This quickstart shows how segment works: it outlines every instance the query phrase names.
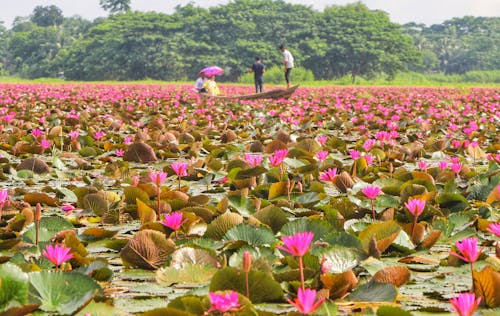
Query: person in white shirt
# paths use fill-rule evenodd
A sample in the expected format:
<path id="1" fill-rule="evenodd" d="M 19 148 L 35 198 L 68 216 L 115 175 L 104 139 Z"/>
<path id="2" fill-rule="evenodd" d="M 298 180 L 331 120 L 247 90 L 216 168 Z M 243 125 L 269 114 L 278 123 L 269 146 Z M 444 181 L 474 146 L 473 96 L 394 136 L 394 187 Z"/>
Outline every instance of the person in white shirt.
<path id="1" fill-rule="evenodd" d="M 207 79 L 204 73 L 200 73 L 198 78 L 197 79 L 195 83 L 194 88 L 198 93 L 202 93 L 207 92 L 205 88 L 204 89 L 204 85 Z"/>
<path id="2" fill-rule="evenodd" d="M 280 45 L 279 49 L 280 49 L 283 54 L 283 60 L 285 71 L 285 79 L 287 83 L 287 88 L 290 88 L 291 81 L 290 78 L 290 74 L 292 70 L 294 67 L 294 59 L 292 54 L 286 49 L 284 45 Z"/>

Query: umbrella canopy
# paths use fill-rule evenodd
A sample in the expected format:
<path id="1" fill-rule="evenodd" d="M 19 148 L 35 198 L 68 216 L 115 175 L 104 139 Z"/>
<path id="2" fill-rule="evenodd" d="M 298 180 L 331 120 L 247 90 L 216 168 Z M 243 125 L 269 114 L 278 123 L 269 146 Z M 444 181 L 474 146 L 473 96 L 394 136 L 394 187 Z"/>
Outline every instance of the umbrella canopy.
<path id="1" fill-rule="evenodd" d="M 220 75 L 225 72 L 224 71 L 223 69 L 217 66 L 209 66 L 211 67 L 206 67 L 199 72 L 205 74 L 205 76 L 210 77 L 216 75 Z"/>

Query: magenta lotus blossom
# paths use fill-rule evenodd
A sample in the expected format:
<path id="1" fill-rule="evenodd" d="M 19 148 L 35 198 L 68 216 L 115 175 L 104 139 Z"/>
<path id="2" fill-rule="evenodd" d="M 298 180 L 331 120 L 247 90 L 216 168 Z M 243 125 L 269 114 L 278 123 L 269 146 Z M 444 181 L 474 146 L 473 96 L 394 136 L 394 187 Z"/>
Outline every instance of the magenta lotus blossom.
<path id="1" fill-rule="evenodd" d="M 114 152 L 117 157 L 123 157 L 124 155 L 124 150 L 122 149 L 116 149 L 115 152 Z"/>
<path id="2" fill-rule="evenodd" d="M 363 157 L 365 160 L 367 164 L 368 165 L 372 164 L 372 163 L 374 159 L 374 157 L 373 156 L 369 154 L 365 154 Z"/>
<path id="3" fill-rule="evenodd" d="M 264 158 L 260 155 L 252 154 L 245 154 L 244 156 L 244 160 L 252 166 L 254 167 L 258 166 L 262 163 L 263 159 Z"/>
<path id="4" fill-rule="evenodd" d="M 71 140 L 75 140 L 80 136 L 80 132 L 78 131 L 71 131 L 69 134 L 69 135 L 71 139 Z"/>
<path id="5" fill-rule="evenodd" d="M 189 163 L 183 162 L 175 162 L 170 165 L 171 167 L 178 177 L 181 177 L 188 176 L 187 170 L 188 164 Z"/>
<path id="6" fill-rule="evenodd" d="M 298 257 L 301 282 L 302 289 L 306 289 L 305 288 L 304 267 L 303 262 L 303 256 L 309 251 L 314 235 L 312 232 L 299 232 L 294 235 L 290 236 L 283 236 L 281 239 L 284 245 L 285 246 L 278 245 L 277 248 L 281 250 L 289 253 L 294 256 Z"/>
<path id="7" fill-rule="evenodd" d="M 234 291 L 228 291 L 224 293 L 219 293 L 209 292 L 209 297 L 211 305 L 209 312 L 214 311 L 218 311 L 222 313 L 236 311 L 240 308 L 238 293 Z"/>
<path id="8" fill-rule="evenodd" d="M 318 137 L 316 138 L 319 144 L 323 146 L 327 142 L 328 138 L 327 136 L 321 135 L 320 136 L 316 136 Z"/>
<path id="9" fill-rule="evenodd" d="M 57 244 L 53 246 L 49 244 L 49 245 L 46 246 L 45 250 L 42 251 L 43 256 L 44 256 L 51 262 L 58 267 L 63 263 L 73 258 L 73 256 L 70 252 L 71 248 L 66 247 L 57 245 Z"/>
<path id="10" fill-rule="evenodd" d="M 168 175 L 167 173 L 163 172 L 158 172 L 150 171 L 149 173 L 149 177 L 154 184 L 158 187 L 160 187 L 165 181 Z"/>
<path id="11" fill-rule="evenodd" d="M 33 129 L 31 132 L 32 135 L 36 138 L 38 138 L 42 136 L 43 134 L 42 130 L 38 129 Z"/>
<path id="12" fill-rule="evenodd" d="M 317 296 L 316 290 L 299 288 L 298 291 L 297 297 L 294 301 L 288 300 L 290 304 L 294 305 L 299 312 L 306 315 L 314 314 L 316 311 L 322 304 L 327 298 L 321 298 L 318 300 L 316 300 Z"/>
<path id="13" fill-rule="evenodd" d="M 272 166 L 275 167 L 281 165 L 288 154 L 288 149 L 283 149 L 279 150 L 276 150 L 270 157 L 269 155 L 269 160 Z"/>
<path id="14" fill-rule="evenodd" d="M 364 195 L 370 199 L 373 200 L 381 193 L 381 188 L 377 186 L 369 185 L 367 186 L 366 186 L 361 190 Z"/>
<path id="15" fill-rule="evenodd" d="M 97 140 L 99 140 L 105 136 L 106 134 L 106 133 L 102 131 L 99 131 L 94 134 L 94 138 Z"/>
<path id="16" fill-rule="evenodd" d="M 43 139 L 40 141 L 40 145 L 42 148 L 42 150 L 45 150 L 51 147 L 51 142 L 49 140 Z"/>
<path id="17" fill-rule="evenodd" d="M 377 141 L 372 139 L 368 139 L 364 142 L 363 146 L 362 146 L 365 151 L 368 152 L 375 146 L 377 142 L 375 142 Z"/>
<path id="18" fill-rule="evenodd" d="M 441 170 L 445 170 L 448 166 L 448 162 L 444 161 L 440 161 L 438 164 L 438 168 Z"/>
<path id="19" fill-rule="evenodd" d="M 423 171 L 428 170 L 426 169 L 430 166 L 429 165 L 426 161 L 422 160 L 419 160 L 417 163 L 419 169 Z"/>
<path id="20" fill-rule="evenodd" d="M 178 211 L 168 214 L 166 214 L 163 221 L 161 223 L 165 226 L 175 231 L 179 229 L 187 220 L 188 219 L 183 219 L 183 212 Z"/>
<path id="21" fill-rule="evenodd" d="M 481 297 L 476 297 L 474 293 L 461 293 L 456 297 L 450 299 L 450 303 L 453 310 L 460 316 L 472 316 L 479 305 L 481 301 Z"/>
<path id="22" fill-rule="evenodd" d="M 360 151 L 356 150 L 350 150 L 349 153 L 350 157 L 354 160 L 360 159 L 361 155 Z"/>
<path id="23" fill-rule="evenodd" d="M 133 139 L 129 136 L 126 136 L 123 141 L 123 142 L 125 145 L 129 145 L 133 143 L 132 140 Z"/>
<path id="24" fill-rule="evenodd" d="M 488 226 L 487 231 L 488 231 L 493 234 L 497 236 L 498 237 L 500 237 L 500 222 L 498 223 L 493 223 Z"/>
<path id="25" fill-rule="evenodd" d="M 5 204 L 9 202 L 8 195 L 8 190 L 4 189 L 3 189 L 1 190 L 0 191 L 0 219 L 1 221 L 2 213 L 3 209 Z"/>
<path id="26" fill-rule="evenodd" d="M 66 214 L 66 215 L 70 214 L 72 211 L 76 209 L 72 204 L 68 203 L 63 203 L 61 207 L 61 210 L 67 213 Z"/>
<path id="27" fill-rule="evenodd" d="M 411 199 L 406 202 L 405 201 L 405 206 L 414 217 L 417 218 L 422 214 L 424 210 L 426 205 L 426 201 L 421 199 Z"/>
<path id="28" fill-rule="evenodd" d="M 320 174 L 319 179 L 319 180 L 326 181 L 333 181 L 333 180 L 335 177 L 337 172 L 337 168 L 330 168 Z"/>
<path id="29" fill-rule="evenodd" d="M 478 249 L 478 239 L 474 237 L 469 237 L 471 238 L 466 238 L 460 241 L 456 242 L 456 247 L 460 253 L 460 254 L 453 252 L 449 253 L 454 256 L 459 258 L 464 261 L 470 263 L 476 262 L 483 250 Z"/>
<path id="30" fill-rule="evenodd" d="M 454 173 L 458 175 L 460 172 L 463 166 L 462 163 L 458 162 L 455 162 L 451 164 L 450 168 Z"/>
<path id="31" fill-rule="evenodd" d="M 415 231 L 415 228 L 417 224 L 418 217 L 422 214 L 424 210 L 426 205 L 426 201 L 421 199 L 411 199 L 404 203 L 406 207 L 413 216 L 413 222 L 411 234 L 411 239 L 413 240 L 414 235 Z"/>
<path id="32" fill-rule="evenodd" d="M 289 253 L 294 256 L 301 257 L 307 253 L 310 248 L 311 243 L 315 235 L 311 232 L 299 232 L 294 235 L 290 236 L 283 236 L 281 239 L 284 245 L 285 246 L 278 245 L 277 248 Z"/>
<path id="33" fill-rule="evenodd" d="M 316 159 L 317 157 L 319 161 L 324 162 L 328 156 L 329 154 L 329 152 L 327 151 L 321 151 L 316 154 Z"/>

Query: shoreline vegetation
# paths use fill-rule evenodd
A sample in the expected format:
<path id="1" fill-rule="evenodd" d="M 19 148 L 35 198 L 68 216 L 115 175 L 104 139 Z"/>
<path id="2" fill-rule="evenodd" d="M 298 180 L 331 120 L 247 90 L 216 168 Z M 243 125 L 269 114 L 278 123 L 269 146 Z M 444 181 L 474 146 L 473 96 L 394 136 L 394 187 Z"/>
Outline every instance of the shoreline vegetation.
<path id="1" fill-rule="evenodd" d="M 430 74 L 424 74 L 412 72 L 399 73 L 393 79 L 389 80 L 383 77 L 370 79 L 366 79 L 359 77 L 352 83 L 351 78 L 347 76 L 334 80 L 306 80 L 302 80 L 294 79 L 294 83 L 298 83 L 303 87 L 351 86 L 418 86 L 441 87 L 486 87 L 493 88 L 500 87 L 500 71 L 476 71 L 458 75 Z M 76 81 L 57 78 L 46 78 L 28 79 L 15 76 L 0 76 L 0 83 L 17 84 L 32 84 L 36 83 L 53 84 L 180 84 L 193 85 L 192 80 L 167 81 L 148 79 L 140 80 L 114 81 Z M 241 85 L 253 85 L 253 79 L 249 76 L 244 76 L 237 82 L 221 82 L 222 85 L 238 86 Z M 273 80 L 266 80 L 265 87 L 274 87 L 284 85 L 284 82 L 277 82 Z"/>

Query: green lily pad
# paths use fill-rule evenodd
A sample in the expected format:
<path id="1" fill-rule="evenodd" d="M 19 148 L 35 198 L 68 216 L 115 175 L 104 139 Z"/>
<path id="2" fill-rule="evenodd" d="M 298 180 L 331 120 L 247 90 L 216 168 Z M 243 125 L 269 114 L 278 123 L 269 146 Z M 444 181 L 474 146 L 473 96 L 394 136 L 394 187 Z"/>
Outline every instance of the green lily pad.
<path id="1" fill-rule="evenodd" d="M 248 277 L 249 281 L 249 286 L 250 300 L 256 304 L 264 302 L 279 302 L 283 301 L 283 292 L 279 283 L 274 280 L 270 274 L 264 272 L 251 270 Z M 243 295 L 246 295 L 245 274 L 239 269 L 227 267 L 218 271 L 213 277 L 210 286 L 210 291 L 216 291 L 233 290 L 238 292 Z"/>
<path id="2" fill-rule="evenodd" d="M 256 227 L 246 224 L 241 224 L 234 227 L 227 231 L 222 240 L 229 241 L 243 241 L 247 243 L 252 246 L 262 246 L 266 245 L 268 246 L 272 245 L 277 242 L 273 232 L 268 228 L 262 226 L 260 227 Z"/>
<path id="3" fill-rule="evenodd" d="M 29 286 L 27 274 L 15 265 L 11 263 L 6 263 L 4 264 L 0 264 L 0 312 L 5 311 L 13 307 L 17 307 L 25 305 L 28 299 L 28 290 Z"/>
<path id="4" fill-rule="evenodd" d="M 74 228 L 72 224 L 64 218 L 57 216 L 51 216 L 47 217 L 42 217 L 40 221 L 39 228 L 39 242 L 48 242 L 55 235 L 61 231 Z M 32 223 L 23 234 L 24 239 L 33 243 L 34 243 L 36 238 L 35 236 L 36 234 L 35 225 L 36 224 Z"/>
<path id="5" fill-rule="evenodd" d="M 389 283 L 382 283 L 371 281 L 357 287 L 346 299 L 349 300 L 367 302 L 395 302 L 397 294 L 397 290 L 395 286 Z"/>
<path id="6" fill-rule="evenodd" d="M 102 294 L 100 286 L 91 278 L 83 274 L 75 272 L 68 273 L 57 271 L 43 271 L 29 273 L 30 289 L 29 293 L 31 302 L 40 305 L 40 309 L 47 312 L 56 312 L 60 314 L 71 314 L 87 304 L 98 294 Z"/>

